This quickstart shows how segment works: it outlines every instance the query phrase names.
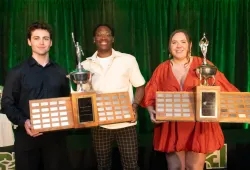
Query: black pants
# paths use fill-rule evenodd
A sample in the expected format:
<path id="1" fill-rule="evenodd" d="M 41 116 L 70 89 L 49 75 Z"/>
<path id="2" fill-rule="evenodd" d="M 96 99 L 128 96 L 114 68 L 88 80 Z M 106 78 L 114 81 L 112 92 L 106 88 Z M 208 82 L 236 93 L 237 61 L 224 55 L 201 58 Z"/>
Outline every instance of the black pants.
<path id="1" fill-rule="evenodd" d="M 42 146 L 38 148 L 27 150 L 20 150 L 15 148 L 15 164 L 16 170 L 69 170 L 73 169 L 70 166 L 69 159 L 68 159 L 66 146 L 64 142 L 63 142 L 61 143 L 60 143 L 49 145 Z"/>
<path id="2" fill-rule="evenodd" d="M 118 146 L 118 147 L 121 157 L 123 168 L 125 170 L 137 170 L 139 169 L 137 161 L 138 161 L 138 141 L 137 137 L 136 126 L 130 126 L 132 127 L 128 127 L 119 129 L 106 129 L 101 127 L 93 128 L 92 131 L 92 135 L 94 148 L 97 159 L 98 167 L 99 170 L 110 170 L 112 162 L 111 163 L 112 157 L 112 145 L 114 141 L 116 141 Z"/>

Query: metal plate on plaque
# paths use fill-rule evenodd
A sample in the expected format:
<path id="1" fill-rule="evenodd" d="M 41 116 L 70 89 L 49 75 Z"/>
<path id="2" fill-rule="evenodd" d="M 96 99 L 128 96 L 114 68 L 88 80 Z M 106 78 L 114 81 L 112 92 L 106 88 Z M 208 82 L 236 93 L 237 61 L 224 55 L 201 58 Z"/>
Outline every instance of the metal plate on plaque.
<path id="1" fill-rule="evenodd" d="M 199 121 L 219 121 L 220 115 L 220 87 L 218 86 L 197 86 L 196 89 L 196 120 Z"/>
<path id="2" fill-rule="evenodd" d="M 206 117 L 216 117 L 216 111 L 217 113 L 216 106 L 216 93 L 214 92 L 202 92 L 201 95 L 201 100 L 202 98 L 201 104 L 202 102 L 201 111 L 201 115 L 199 116 Z"/>
<path id="3" fill-rule="evenodd" d="M 82 92 L 80 93 L 73 93 L 71 94 L 73 111 L 74 118 L 75 128 L 79 128 L 90 127 L 98 126 L 98 119 L 96 103 L 96 93 L 94 92 Z"/>
<path id="4" fill-rule="evenodd" d="M 94 102 L 91 97 L 86 97 L 88 98 L 78 98 L 77 101 L 78 105 L 79 117 L 79 123 L 85 122 L 94 121 L 93 112 L 93 108 L 92 103 Z"/>

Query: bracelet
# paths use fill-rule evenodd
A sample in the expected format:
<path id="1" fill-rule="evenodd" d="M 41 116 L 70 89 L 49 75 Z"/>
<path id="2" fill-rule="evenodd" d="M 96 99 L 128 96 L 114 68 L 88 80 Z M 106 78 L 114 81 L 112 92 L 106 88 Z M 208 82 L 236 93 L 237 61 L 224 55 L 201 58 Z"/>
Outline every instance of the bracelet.
<path id="1" fill-rule="evenodd" d="M 139 104 L 135 102 L 131 104 L 134 105 L 135 104 L 138 108 Z"/>

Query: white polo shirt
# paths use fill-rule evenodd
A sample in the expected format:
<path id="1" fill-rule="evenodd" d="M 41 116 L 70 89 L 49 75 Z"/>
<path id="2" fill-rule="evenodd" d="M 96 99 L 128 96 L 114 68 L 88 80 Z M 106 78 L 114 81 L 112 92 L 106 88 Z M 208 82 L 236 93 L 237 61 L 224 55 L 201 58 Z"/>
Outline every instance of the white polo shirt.
<path id="1" fill-rule="evenodd" d="M 137 62 L 135 57 L 129 54 L 119 52 L 112 49 L 112 55 L 109 57 L 111 58 L 107 67 L 105 71 L 99 62 L 96 51 L 92 57 L 87 58 L 86 60 L 81 63 L 85 69 L 91 72 L 92 76 L 92 86 L 93 90 L 97 93 L 105 93 L 124 92 L 128 91 L 130 96 L 131 102 L 132 104 L 133 100 L 133 87 L 131 86 L 138 87 L 144 85 L 145 81 L 141 73 Z M 124 123 L 120 123 L 105 125 L 100 126 L 102 127 L 110 129 L 115 129 L 127 127 L 132 126 L 137 124 L 135 123 L 126 122 Z"/>

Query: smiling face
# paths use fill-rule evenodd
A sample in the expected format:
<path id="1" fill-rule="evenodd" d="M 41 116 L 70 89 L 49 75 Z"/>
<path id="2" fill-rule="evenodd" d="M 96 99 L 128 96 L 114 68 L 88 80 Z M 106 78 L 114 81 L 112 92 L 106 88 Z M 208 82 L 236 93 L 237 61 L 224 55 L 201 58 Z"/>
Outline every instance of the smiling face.
<path id="1" fill-rule="evenodd" d="M 32 30 L 31 37 L 28 41 L 29 46 L 31 46 L 32 50 L 32 55 L 33 57 L 38 56 L 44 56 L 48 55 L 49 50 L 52 45 L 52 41 L 50 37 L 50 33 L 46 30 L 41 29 L 37 29 L 33 31 Z"/>
<path id="2" fill-rule="evenodd" d="M 181 60 L 186 59 L 188 57 L 189 53 L 191 50 L 192 44 L 187 36 L 182 32 L 178 32 L 174 34 L 170 40 L 169 48 L 170 52 L 172 55 L 174 59 Z"/>
<path id="3" fill-rule="evenodd" d="M 113 38 L 112 33 L 110 29 L 106 26 L 102 26 L 98 27 L 95 33 L 94 40 L 95 43 L 97 47 L 98 52 L 107 52 L 112 50 L 112 45 L 114 41 L 114 36 Z"/>

